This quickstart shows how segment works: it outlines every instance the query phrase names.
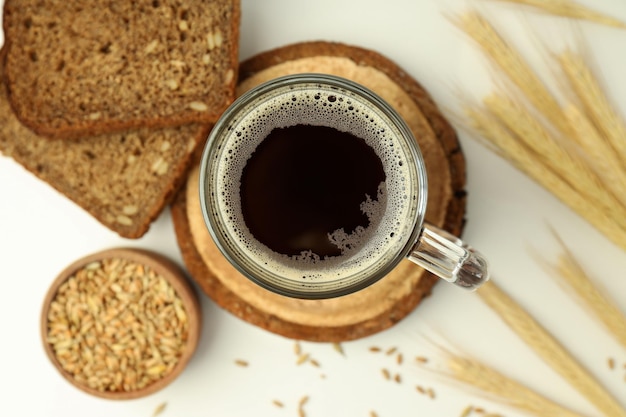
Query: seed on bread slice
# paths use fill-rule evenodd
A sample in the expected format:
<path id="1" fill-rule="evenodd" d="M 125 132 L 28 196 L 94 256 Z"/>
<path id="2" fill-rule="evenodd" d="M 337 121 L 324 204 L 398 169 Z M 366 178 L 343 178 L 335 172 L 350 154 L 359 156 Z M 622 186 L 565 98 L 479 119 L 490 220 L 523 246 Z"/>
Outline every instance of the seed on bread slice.
<path id="1" fill-rule="evenodd" d="M 72 138 L 144 127 L 168 127 L 197 122 L 205 124 L 214 122 L 233 99 L 237 75 L 240 14 L 239 0 L 193 0 L 182 2 L 170 0 L 107 1 L 64 0 L 6 0 L 4 8 L 4 24 L 7 52 L 5 70 L 10 102 L 18 118 L 27 126 L 41 135 L 59 138 Z"/>

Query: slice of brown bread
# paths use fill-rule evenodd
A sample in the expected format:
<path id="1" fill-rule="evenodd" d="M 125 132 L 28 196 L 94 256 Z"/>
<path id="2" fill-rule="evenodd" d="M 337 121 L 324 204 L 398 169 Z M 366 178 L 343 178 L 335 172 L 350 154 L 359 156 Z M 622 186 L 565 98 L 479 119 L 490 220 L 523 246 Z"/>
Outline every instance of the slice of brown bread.
<path id="1" fill-rule="evenodd" d="M 178 243 L 185 263 L 192 277 L 202 290 L 220 306 L 240 318 L 267 330 L 289 338 L 322 342 L 338 342 L 361 338 L 389 328 L 409 314 L 430 293 L 438 278 L 406 260 L 402 262 L 387 276 L 370 287 L 347 296 L 324 300 L 301 300 L 280 296 L 263 289 L 244 277 L 225 259 L 211 239 L 200 210 L 197 169 L 196 163 L 184 189 L 178 193 L 171 210 Z M 338 43 L 322 42 L 305 42 L 274 49 L 250 58 L 240 65 L 239 93 L 277 76 L 301 72 L 315 72 L 330 73 L 352 79 L 372 89 L 398 110 L 408 123 L 422 149 L 429 174 L 429 196 L 426 217 L 428 221 L 457 235 L 463 231 L 466 202 L 465 183 L 465 160 L 455 132 L 424 88 L 401 68 L 379 53 L 361 48 Z"/>
<path id="2" fill-rule="evenodd" d="M 184 2 L 173 0 L 104 1 L 70 0 L 6 0 L 4 7 L 4 25 L 7 53 L 5 73 L 10 102 L 18 118 L 27 126 L 41 135 L 64 138 L 115 132 L 140 127 L 169 127 L 194 122 L 213 123 L 233 99 L 237 76 L 240 11 L 239 0 L 192 0 Z"/>
<path id="3" fill-rule="evenodd" d="M 186 177 L 192 158 L 192 153 L 207 136 L 209 128 L 199 124 L 159 129 L 143 129 L 116 134 L 87 137 L 70 141 L 48 139 L 37 135 L 23 126 L 10 110 L 0 70 L 0 154 L 10 157 L 83 208 L 108 228 L 127 238 L 140 238 L 149 228 L 150 224 L 164 208 Z"/>

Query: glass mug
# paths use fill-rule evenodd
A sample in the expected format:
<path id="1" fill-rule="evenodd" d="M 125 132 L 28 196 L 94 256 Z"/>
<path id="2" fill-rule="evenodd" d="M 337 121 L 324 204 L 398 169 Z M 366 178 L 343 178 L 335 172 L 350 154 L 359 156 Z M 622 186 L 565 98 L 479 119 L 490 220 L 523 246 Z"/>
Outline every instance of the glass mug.
<path id="1" fill-rule="evenodd" d="M 486 259 L 455 236 L 424 221 L 427 199 L 427 178 L 423 157 L 411 130 L 391 107 L 374 93 L 356 83 L 336 76 L 317 74 L 299 74 L 281 77 L 257 86 L 239 97 L 224 113 L 211 132 L 203 152 L 200 168 L 200 198 L 204 220 L 216 245 L 232 265 L 256 284 L 281 295 L 307 299 L 321 299 L 346 295 L 368 286 L 382 278 L 402 260 L 407 258 L 445 280 L 465 289 L 474 290 L 490 278 Z"/>

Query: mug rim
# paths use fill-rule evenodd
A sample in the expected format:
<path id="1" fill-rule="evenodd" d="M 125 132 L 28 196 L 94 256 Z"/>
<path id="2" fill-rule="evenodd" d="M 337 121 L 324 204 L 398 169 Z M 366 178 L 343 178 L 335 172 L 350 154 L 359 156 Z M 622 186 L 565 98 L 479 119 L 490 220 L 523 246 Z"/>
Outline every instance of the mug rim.
<path id="1" fill-rule="evenodd" d="M 212 129 L 208 136 L 201 156 L 199 186 L 201 210 L 205 224 L 215 244 L 228 262 L 247 278 L 263 288 L 283 296 L 305 299 L 325 299 L 347 295 L 367 287 L 384 277 L 404 259 L 405 260 L 421 234 L 424 222 L 428 195 L 427 173 L 423 156 L 414 134 L 396 110 L 375 93 L 366 87 L 351 80 L 336 75 L 316 73 L 297 73 L 278 77 L 260 84 L 250 89 L 237 98 L 224 112 Z M 220 233 L 216 232 L 216 219 L 219 215 L 211 215 L 209 197 L 211 184 L 209 171 L 216 141 L 223 136 L 224 131 L 236 117 L 240 110 L 252 100 L 258 97 L 262 97 L 275 90 L 296 85 L 306 85 L 308 84 L 321 84 L 333 88 L 341 88 L 359 96 L 382 112 L 401 133 L 402 140 L 410 151 L 415 165 L 417 183 L 412 186 L 419 188 L 415 205 L 415 213 L 408 227 L 411 233 L 403 246 L 379 269 L 359 281 L 348 286 L 326 290 L 310 290 L 311 285 L 303 286 L 301 290 L 289 289 L 274 285 L 257 276 L 241 265 L 236 256 L 230 251 L 229 246 Z M 289 277 L 281 277 L 285 280 L 292 281 Z M 280 275 L 272 273 L 275 277 Z"/>

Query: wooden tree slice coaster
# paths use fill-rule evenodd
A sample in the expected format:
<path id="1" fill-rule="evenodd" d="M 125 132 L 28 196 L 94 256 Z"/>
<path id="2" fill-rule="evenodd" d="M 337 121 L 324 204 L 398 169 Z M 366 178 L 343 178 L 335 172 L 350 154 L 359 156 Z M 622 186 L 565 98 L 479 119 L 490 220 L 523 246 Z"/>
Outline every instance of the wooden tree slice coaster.
<path id="1" fill-rule="evenodd" d="M 233 268 L 215 246 L 204 223 L 200 208 L 198 185 L 198 165 L 190 175 L 186 186 L 178 195 L 172 207 L 174 226 L 184 261 L 191 275 L 204 292 L 223 308 L 246 321 L 277 334 L 293 339 L 324 342 L 340 342 L 364 337 L 386 329 L 398 322 L 413 310 L 425 296 L 429 295 L 438 278 L 406 260 L 384 278 L 370 287 L 347 296 L 324 300 L 300 300 L 277 295 L 254 284 Z M 238 95 L 258 84 L 283 75 L 306 72 L 327 73 L 345 77 L 370 88 L 395 108 L 409 125 L 421 147 L 428 171 L 429 193 L 426 220 L 459 236 L 463 228 L 466 198 L 465 188 L 465 161 L 455 132 L 439 111 L 427 92 L 398 66 L 376 52 L 342 44 L 323 42 L 310 42 L 290 45 L 254 56 L 241 64 Z"/>

